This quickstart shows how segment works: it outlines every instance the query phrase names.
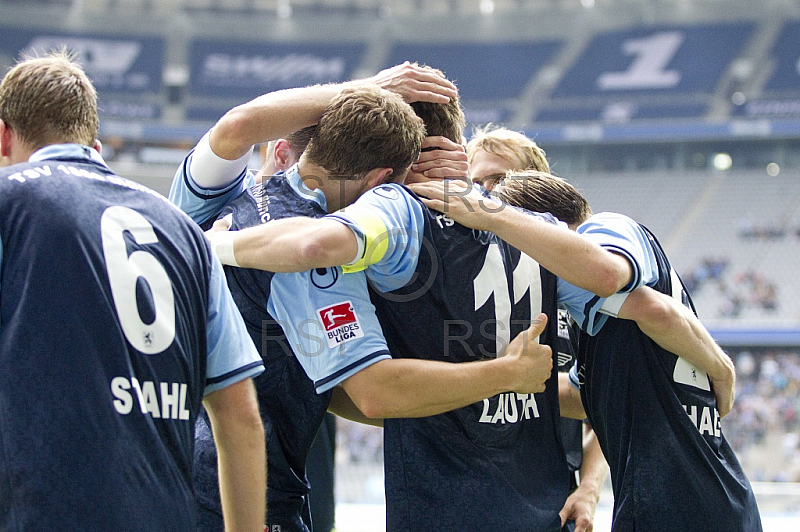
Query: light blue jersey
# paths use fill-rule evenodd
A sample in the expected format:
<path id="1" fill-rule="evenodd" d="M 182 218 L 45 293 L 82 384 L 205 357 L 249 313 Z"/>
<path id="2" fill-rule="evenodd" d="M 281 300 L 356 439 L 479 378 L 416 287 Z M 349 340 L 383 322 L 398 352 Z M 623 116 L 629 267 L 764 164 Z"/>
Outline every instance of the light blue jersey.
<path id="1" fill-rule="evenodd" d="M 602 298 L 590 292 L 559 279 L 558 290 L 559 303 L 565 307 L 581 329 L 594 336 L 604 325 L 609 314 L 614 315 L 624 301 L 625 295 L 641 286 L 652 286 L 658 279 L 658 267 L 653 249 L 646 235 L 640 226 L 631 219 L 623 215 L 614 213 L 599 213 L 591 217 L 577 228 L 577 233 L 607 250 L 624 256 L 630 263 L 633 271 L 631 282 L 616 295 L 609 298 Z"/>
<path id="2" fill-rule="evenodd" d="M 177 171 L 172 183 L 169 194 L 169 199 L 198 224 L 203 224 L 214 219 L 226 204 L 240 195 L 248 188 L 256 184 L 254 175 L 245 167 L 227 184 L 215 189 L 204 188 L 198 185 L 192 176 L 190 170 L 195 150 L 191 151 L 184 159 Z"/>

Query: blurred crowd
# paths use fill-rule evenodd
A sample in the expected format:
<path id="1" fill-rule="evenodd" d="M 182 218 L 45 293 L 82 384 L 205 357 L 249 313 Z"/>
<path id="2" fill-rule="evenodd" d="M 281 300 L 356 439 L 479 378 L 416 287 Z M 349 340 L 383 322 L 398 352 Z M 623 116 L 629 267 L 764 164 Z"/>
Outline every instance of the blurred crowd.
<path id="1" fill-rule="evenodd" d="M 737 367 L 737 395 L 734 410 L 723 421 L 723 431 L 740 458 L 744 468 L 752 481 L 800 481 L 800 421 L 797 416 L 800 411 L 800 349 L 787 350 L 745 351 L 730 353 Z"/>
<path id="2" fill-rule="evenodd" d="M 732 271 L 729 266 L 730 260 L 726 257 L 704 257 L 700 263 L 683 278 L 688 290 L 696 298 L 701 297 L 704 291 L 714 290 L 719 296 L 721 300 L 719 304 L 715 309 L 715 315 L 704 317 L 734 318 L 738 317 L 746 310 L 753 310 L 771 312 L 778 310 L 778 296 L 776 283 L 761 273 L 751 269 L 744 271 Z"/>

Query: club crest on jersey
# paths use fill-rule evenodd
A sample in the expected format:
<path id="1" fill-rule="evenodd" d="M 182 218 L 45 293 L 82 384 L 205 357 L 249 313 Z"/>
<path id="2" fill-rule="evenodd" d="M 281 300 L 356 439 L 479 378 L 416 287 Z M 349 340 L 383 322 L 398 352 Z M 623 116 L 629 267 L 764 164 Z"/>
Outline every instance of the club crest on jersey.
<path id="1" fill-rule="evenodd" d="M 325 331 L 326 339 L 329 347 L 334 348 L 354 339 L 363 337 L 364 335 L 357 316 L 351 302 L 347 301 L 317 310 L 317 313 Z"/>
<path id="2" fill-rule="evenodd" d="M 377 187 L 373 189 L 375 194 L 391 200 L 396 200 L 400 198 L 400 194 L 396 188 L 387 185 L 383 185 Z"/>
<path id="3" fill-rule="evenodd" d="M 339 273 L 337 268 L 318 268 L 311 270 L 310 279 L 313 285 L 320 289 L 326 289 L 332 287 L 338 280 Z"/>

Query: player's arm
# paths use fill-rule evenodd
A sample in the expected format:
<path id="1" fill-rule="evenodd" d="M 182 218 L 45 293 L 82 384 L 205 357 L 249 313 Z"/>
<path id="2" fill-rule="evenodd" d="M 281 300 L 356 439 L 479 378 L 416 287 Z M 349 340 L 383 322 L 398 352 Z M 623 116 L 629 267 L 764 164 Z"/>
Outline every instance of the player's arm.
<path id="1" fill-rule="evenodd" d="M 206 382 L 204 404 L 208 412 L 218 452 L 219 479 L 226 530 L 263 530 L 265 519 L 266 468 L 264 432 L 252 378 L 264 371 L 263 362 L 251 339 L 226 283 L 222 267 L 209 250 L 205 250 L 211 258 L 208 294 L 206 337 Z"/>
<path id="2" fill-rule="evenodd" d="M 197 222 L 201 223 L 217 215 L 227 202 L 240 194 L 249 183 L 243 183 L 247 176 L 247 168 L 254 144 L 278 139 L 300 129 L 317 123 L 327 105 L 342 89 L 342 85 L 332 84 L 288 89 L 265 94 L 230 110 L 223 115 L 186 158 L 174 177 L 170 191 L 169 198 Z"/>
<path id="3" fill-rule="evenodd" d="M 254 387 L 251 379 L 245 379 L 208 394 L 204 397 L 204 405 L 209 415 L 218 453 L 219 484 L 226 531 L 263 531 L 265 520 L 266 458 L 264 432 Z"/>
<path id="4" fill-rule="evenodd" d="M 371 77 L 337 84 L 319 85 L 281 90 L 263 95 L 232 109 L 219 120 L 212 130 L 209 140 L 212 150 L 222 159 L 235 160 L 250 152 L 252 145 L 283 137 L 293 132 L 317 123 L 327 105 L 345 88 L 373 83 L 398 94 L 407 102 L 424 101 L 444 104 L 457 94 L 457 89 L 452 83 L 428 69 L 407 62 L 400 65 L 386 69 Z"/>
<path id="5" fill-rule="evenodd" d="M 379 262 L 390 269 L 407 267 L 417 259 L 423 223 L 422 205 L 400 186 L 390 184 L 385 186 L 392 200 L 368 190 L 353 204 L 322 219 L 302 218 L 290 218 L 274 221 L 241 231 L 231 232 L 224 231 L 230 226 L 228 220 L 218 221 L 206 235 L 223 264 L 287 273 L 341 265 L 346 273 L 362 270 Z"/>
<path id="6" fill-rule="evenodd" d="M 227 231 L 230 225 L 229 220 L 218 220 L 206 234 L 213 249 L 223 264 L 259 269 L 281 273 L 306 271 L 311 269 L 337 266 L 350 263 L 357 257 L 359 249 L 358 239 L 351 229 L 339 222 L 326 218 L 293 217 L 273 221 L 238 231 Z"/>
<path id="7" fill-rule="evenodd" d="M 574 419 L 582 420 L 586 419 L 586 415 L 579 389 L 570 383 L 569 376 L 567 373 L 561 372 L 558 375 L 558 385 L 560 412 L 561 416 Z"/>
<path id="8" fill-rule="evenodd" d="M 679 356 L 706 373 L 711 381 L 716 398 L 720 415 L 724 417 L 732 408 L 734 400 L 735 371 L 733 362 L 714 340 L 700 321 L 691 310 L 673 298 L 647 287 L 640 287 L 627 295 L 619 310 L 618 317 L 635 321 L 641 330 L 661 347 Z"/>
<path id="9" fill-rule="evenodd" d="M 601 493 L 604 481 L 608 473 L 608 466 L 593 430 L 589 428 L 585 432 L 583 442 L 583 458 L 580 473 L 580 482 L 577 488 L 568 498 L 560 514 L 563 526 L 570 519 L 575 520 L 575 532 L 586 532 L 592 530 L 595 512 Z"/>
<path id="10" fill-rule="evenodd" d="M 608 252 L 599 246 L 575 234 L 565 227 L 555 225 L 510 207 L 496 199 L 483 196 L 475 188 L 460 181 L 431 182 L 408 185 L 411 189 L 422 197 L 422 201 L 430 208 L 442 212 L 459 223 L 472 228 L 491 231 L 504 240 L 529 255 L 542 266 L 567 282 L 604 297 L 614 294 L 629 284 L 633 274 L 630 262 L 623 257 Z"/>
<path id="11" fill-rule="evenodd" d="M 332 389 L 331 400 L 328 407 L 328 411 L 338 416 L 356 422 L 381 427 L 383 427 L 383 418 L 370 418 L 364 415 L 358 408 L 340 384 Z"/>
<path id="12" fill-rule="evenodd" d="M 547 320 L 546 314 L 540 314 L 529 329 L 517 336 L 509 345 L 504 356 L 492 360 L 467 363 L 456 363 L 402 358 L 381 360 L 363 369 L 343 382 L 342 386 L 359 410 L 370 418 L 422 417 L 442 413 L 469 405 L 502 392 L 537 393 L 545 389 L 544 383 L 550 376 L 552 368 L 552 352 L 549 347 L 538 343 L 536 339 L 544 330 Z"/>

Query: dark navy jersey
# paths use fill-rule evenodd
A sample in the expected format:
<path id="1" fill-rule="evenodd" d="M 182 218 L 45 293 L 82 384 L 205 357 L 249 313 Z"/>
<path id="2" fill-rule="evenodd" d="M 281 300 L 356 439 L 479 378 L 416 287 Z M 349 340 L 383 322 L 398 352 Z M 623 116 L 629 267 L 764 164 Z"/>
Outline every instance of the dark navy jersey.
<path id="1" fill-rule="evenodd" d="M 237 374 L 250 374 L 262 367 L 258 358 L 221 365 L 211 359 L 210 316 L 222 308 L 211 308 L 213 257 L 203 235 L 191 221 L 156 193 L 116 176 L 87 148 L 63 144 L 36 152 L 49 154 L 0 171 L 0 384 L 0 530 L 189 530 L 197 521 L 191 480 L 194 427 L 204 393 Z M 212 364 L 221 370 L 215 375 L 210 370 Z"/>
<path id="2" fill-rule="evenodd" d="M 379 258 L 372 254 L 367 273 L 374 289 L 373 298 L 391 352 L 397 356 L 456 362 L 468 362 L 496 357 L 513 337 L 530 325 L 531 317 L 544 310 L 551 317 L 541 340 L 557 350 L 556 278 L 529 258 L 488 232 L 473 231 L 423 206 L 411 193 L 397 185 L 383 185 L 365 194 L 352 206 L 335 216 L 365 238 L 366 253 L 387 234 L 389 242 Z M 388 531 L 442 530 L 559 531 L 559 515 L 569 490 L 569 473 L 560 439 L 556 363 L 544 394 L 503 393 L 454 412 L 418 419 L 387 419 L 384 423 L 385 481 Z"/>
<path id="3" fill-rule="evenodd" d="M 609 317 L 594 337 L 581 332 L 578 355 L 582 397 L 587 414 L 610 466 L 615 502 L 613 530 L 753 532 L 761 530 L 760 518 L 751 487 L 722 431 L 714 394 L 706 374 L 675 355 L 662 349 L 642 333 L 635 322 Z M 677 298 L 693 309 L 690 297 L 654 236 L 639 225 L 641 233 L 649 242 L 657 268 L 657 280 L 650 286 L 659 291 Z"/>
<path id="4" fill-rule="evenodd" d="M 572 320 L 568 312 L 564 309 L 558 309 L 558 330 L 557 353 L 558 368 L 559 372 L 568 372 L 575 365 L 577 340 L 572 338 L 575 334 L 571 332 L 572 326 Z M 583 424 L 581 420 L 561 417 L 561 435 L 566 455 L 567 462 L 571 471 L 578 471 L 582 465 L 583 453 Z"/>

